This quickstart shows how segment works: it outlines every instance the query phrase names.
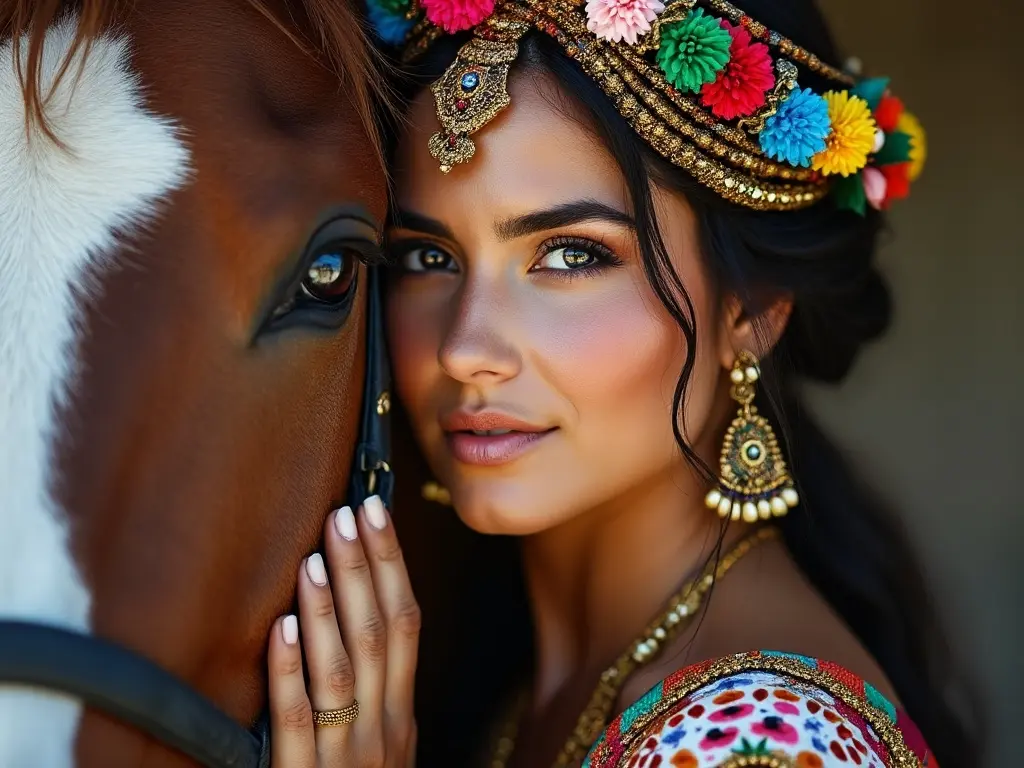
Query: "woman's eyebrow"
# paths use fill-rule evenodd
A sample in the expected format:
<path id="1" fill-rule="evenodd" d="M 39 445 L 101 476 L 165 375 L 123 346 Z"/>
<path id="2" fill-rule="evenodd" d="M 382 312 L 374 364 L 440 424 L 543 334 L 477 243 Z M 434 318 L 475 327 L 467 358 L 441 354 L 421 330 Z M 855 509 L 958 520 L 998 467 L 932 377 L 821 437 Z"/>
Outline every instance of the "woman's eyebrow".
<path id="1" fill-rule="evenodd" d="M 503 242 L 535 233 L 589 221 L 604 221 L 634 230 L 636 226 L 635 220 L 627 213 L 607 204 L 591 199 L 584 199 L 556 205 L 550 208 L 510 218 L 497 223 L 495 227 L 496 236 Z M 395 212 L 391 225 L 396 227 L 420 232 L 451 241 L 456 239 L 451 230 L 440 221 L 410 210 L 400 209 Z"/>
<path id="2" fill-rule="evenodd" d="M 495 229 L 496 236 L 504 242 L 538 232 L 554 229 L 584 222 L 597 220 L 604 221 L 635 230 L 636 224 L 632 216 L 612 206 L 590 199 L 583 199 L 562 204 L 546 209 L 507 219 L 496 224 Z"/>
<path id="3" fill-rule="evenodd" d="M 394 213 L 390 226 L 425 233 L 443 239 L 454 242 L 456 238 L 450 229 L 440 221 L 412 211 L 399 209 Z"/>

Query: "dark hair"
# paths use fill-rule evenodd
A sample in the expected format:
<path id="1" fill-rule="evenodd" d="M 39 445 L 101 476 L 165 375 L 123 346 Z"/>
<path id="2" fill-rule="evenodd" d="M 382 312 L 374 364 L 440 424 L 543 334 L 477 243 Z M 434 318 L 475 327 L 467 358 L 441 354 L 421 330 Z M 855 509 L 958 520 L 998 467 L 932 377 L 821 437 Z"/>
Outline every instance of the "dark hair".
<path id="1" fill-rule="evenodd" d="M 971 731 L 948 704 L 949 682 L 959 679 L 911 548 L 897 521 L 860 481 L 800 401 L 799 379 L 836 383 L 845 377 L 863 346 L 886 331 L 891 317 L 890 292 L 874 264 L 876 244 L 885 222 L 877 211 L 861 217 L 825 202 L 799 212 L 756 212 L 724 201 L 685 172 L 661 159 L 633 132 L 595 82 L 549 36 L 535 31 L 524 37 L 516 69 L 546 73 L 560 84 L 570 114 L 583 115 L 617 162 L 628 185 L 647 279 L 686 337 L 688 353 L 675 390 L 676 438 L 688 461 L 711 481 L 715 474 L 688 446 L 681 427 L 682 405 L 694 363 L 697 337 L 692 304 L 669 258 L 658 227 L 651 196 L 652 183 L 685 196 L 695 214 L 707 267 L 718 291 L 737 293 L 749 314 L 758 315 L 768 301 L 783 294 L 793 298 L 793 312 L 781 340 L 763 363 L 763 384 L 758 407 L 777 426 L 801 493 L 801 505 L 780 521 L 786 544 L 797 563 L 882 667 L 942 766 L 965 766 L 978 761 Z M 839 57 L 821 15 L 810 0 L 748 0 L 738 3 L 751 15 L 835 64 Z M 454 58 L 460 39 L 437 42 L 416 74 L 434 80 Z M 824 92 L 830 85 L 802 70 L 800 84 Z M 481 689 L 478 677 L 471 688 L 453 695 L 453 700 Z M 454 719 L 463 726 L 472 718 L 471 707 Z M 499 664 L 493 651 L 488 660 L 477 652 L 477 663 Z M 497 631 L 523 636 L 506 622 Z M 506 635 L 484 641 L 511 644 Z M 516 602 L 498 597 L 505 609 Z M 444 719 L 451 723 L 453 711 L 447 708 Z M 479 597 L 489 604 L 494 594 Z"/>

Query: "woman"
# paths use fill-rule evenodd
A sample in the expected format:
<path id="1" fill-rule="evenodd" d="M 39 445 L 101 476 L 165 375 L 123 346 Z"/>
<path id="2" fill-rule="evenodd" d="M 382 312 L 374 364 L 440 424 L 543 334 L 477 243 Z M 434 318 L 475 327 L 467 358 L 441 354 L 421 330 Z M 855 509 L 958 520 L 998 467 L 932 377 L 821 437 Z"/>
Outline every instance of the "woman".
<path id="1" fill-rule="evenodd" d="M 872 262 L 884 207 L 905 195 L 923 160 L 924 136 L 883 80 L 861 80 L 830 65 L 838 56 L 812 3 L 747 0 L 740 11 L 722 0 L 591 0 L 586 6 L 536 0 L 422 0 L 423 21 L 411 30 L 397 2 L 370 8 L 382 37 L 401 40 L 421 82 L 399 138 L 395 165 L 397 212 L 387 240 L 395 267 L 390 289 L 390 340 L 398 390 L 422 450 L 463 523 L 478 532 L 521 537 L 522 565 L 534 625 L 533 669 L 488 759 L 491 766 L 922 766 L 976 764 L 965 730 L 947 706 L 935 674 L 948 675 L 932 615 L 905 545 L 800 405 L 796 380 L 840 381 L 864 344 L 886 330 L 889 296 Z M 312 556 L 299 576 L 300 617 L 283 620 L 271 638 L 271 681 L 279 766 L 408 765 L 414 739 L 412 692 L 417 612 L 387 513 L 371 498 L 358 515 L 344 508 L 327 522 L 327 562 Z M 297 625 L 301 623 L 316 721 L 310 728 Z"/>

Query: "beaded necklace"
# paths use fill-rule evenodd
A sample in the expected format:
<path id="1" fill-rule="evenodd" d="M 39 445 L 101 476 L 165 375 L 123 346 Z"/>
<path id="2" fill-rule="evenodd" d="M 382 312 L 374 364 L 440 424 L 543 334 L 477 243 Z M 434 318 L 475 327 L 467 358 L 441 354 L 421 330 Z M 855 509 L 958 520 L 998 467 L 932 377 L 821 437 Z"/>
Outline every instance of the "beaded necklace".
<path id="1" fill-rule="evenodd" d="M 767 527 L 758 530 L 741 541 L 715 564 L 710 564 L 700 576 L 688 582 L 670 598 L 665 609 L 623 653 L 602 674 L 587 704 L 553 764 L 553 768 L 566 768 L 583 759 L 606 727 L 620 693 L 631 674 L 657 657 L 666 645 L 695 618 L 711 586 L 719 580 L 741 559 L 757 545 L 778 535 L 777 528 Z M 525 696 L 509 720 L 497 742 L 490 763 L 490 768 L 506 768 L 515 746 L 518 727 L 526 702 Z"/>

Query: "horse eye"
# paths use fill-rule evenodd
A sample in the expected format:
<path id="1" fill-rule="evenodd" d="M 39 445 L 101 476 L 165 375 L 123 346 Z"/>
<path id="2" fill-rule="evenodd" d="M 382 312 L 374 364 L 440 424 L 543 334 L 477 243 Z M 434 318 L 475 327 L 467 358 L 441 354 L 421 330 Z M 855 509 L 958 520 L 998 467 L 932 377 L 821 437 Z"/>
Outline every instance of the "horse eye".
<path id="1" fill-rule="evenodd" d="M 331 330 L 341 328 L 350 316 L 357 290 L 361 263 L 368 264 L 380 259 L 379 231 L 375 224 L 358 210 L 354 212 L 340 209 L 337 214 L 324 220 L 312 234 L 301 252 L 301 258 L 293 262 L 292 271 L 279 282 L 270 298 L 257 331 L 257 336 L 291 328 L 319 328 Z"/>
<path id="2" fill-rule="evenodd" d="M 337 304 L 346 300 L 354 284 L 360 259 L 362 254 L 354 248 L 341 245 L 336 247 L 326 247 L 312 260 L 300 285 L 302 293 L 315 301 L 327 304 Z"/>

